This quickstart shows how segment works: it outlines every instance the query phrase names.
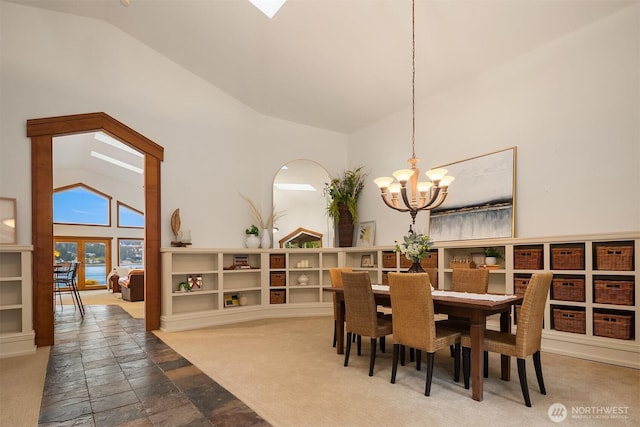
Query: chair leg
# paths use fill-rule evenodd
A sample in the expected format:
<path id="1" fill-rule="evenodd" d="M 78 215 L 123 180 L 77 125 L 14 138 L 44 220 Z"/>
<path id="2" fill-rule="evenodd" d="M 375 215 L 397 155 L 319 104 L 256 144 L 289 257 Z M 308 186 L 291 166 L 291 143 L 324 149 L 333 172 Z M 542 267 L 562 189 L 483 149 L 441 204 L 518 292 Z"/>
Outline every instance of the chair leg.
<path id="1" fill-rule="evenodd" d="M 337 322 L 338 321 L 334 320 L 333 338 L 333 347 L 335 348 L 337 344 Z"/>
<path id="2" fill-rule="evenodd" d="M 414 348 L 410 348 L 409 351 L 409 358 L 410 362 L 414 362 L 415 358 L 415 350 Z"/>
<path id="3" fill-rule="evenodd" d="M 468 347 L 462 347 L 463 369 L 463 373 L 464 385 L 465 389 L 469 389 L 470 366 L 470 348 Z"/>
<path id="4" fill-rule="evenodd" d="M 395 384 L 396 375 L 399 356 L 400 350 L 401 345 L 399 344 L 394 343 L 393 348 L 393 361 L 392 365 L 391 384 Z"/>
<path id="5" fill-rule="evenodd" d="M 521 387 L 526 407 L 531 407 L 531 403 L 529 394 L 528 389 L 526 373 L 525 359 L 517 358 L 518 373 Z"/>
<path id="6" fill-rule="evenodd" d="M 455 350 L 454 345 L 450 345 L 450 355 L 452 358 L 455 357 Z"/>
<path id="7" fill-rule="evenodd" d="M 458 342 L 454 347 L 454 380 L 455 382 L 459 382 L 460 378 L 460 345 Z"/>
<path id="8" fill-rule="evenodd" d="M 352 334 L 351 332 L 347 332 L 347 338 L 346 343 L 345 356 L 344 365 L 345 367 L 348 366 L 349 357 L 351 348 L 351 340 Z"/>
<path id="9" fill-rule="evenodd" d="M 386 349 L 386 338 L 385 336 L 381 336 L 380 339 L 380 349 L 381 353 L 385 353 Z"/>
<path id="10" fill-rule="evenodd" d="M 400 362 L 401 366 L 404 366 L 405 364 L 405 357 L 406 347 L 403 345 L 401 345 L 400 350 Z"/>
<path id="11" fill-rule="evenodd" d="M 361 338 L 363 338 L 359 335 L 357 335 L 357 355 L 360 356 L 361 356 Z"/>
<path id="12" fill-rule="evenodd" d="M 488 351 L 484 351 L 483 356 L 483 372 L 484 378 L 488 378 L 489 363 L 488 356 Z"/>
<path id="13" fill-rule="evenodd" d="M 433 373 L 434 361 L 434 353 L 427 353 L 426 363 L 427 365 L 427 373 L 425 389 L 425 396 L 429 396 L 430 395 L 430 391 Z"/>
<path id="14" fill-rule="evenodd" d="M 375 361 L 377 345 L 377 339 L 375 338 L 371 338 L 371 342 L 370 361 L 369 372 L 369 376 L 373 376 Z"/>
<path id="15" fill-rule="evenodd" d="M 541 368 L 540 351 L 538 351 L 533 354 L 533 358 L 535 370 L 541 394 L 546 395 L 546 391 L 543 379 L 542 369 Z"/>
<path id="16" fill-rule="evenodd" d="M 415 350 L 416 369 L 416 370 L 420 371 L 421 369 L 421 354 L 422 354 L 421 350 Z"/>

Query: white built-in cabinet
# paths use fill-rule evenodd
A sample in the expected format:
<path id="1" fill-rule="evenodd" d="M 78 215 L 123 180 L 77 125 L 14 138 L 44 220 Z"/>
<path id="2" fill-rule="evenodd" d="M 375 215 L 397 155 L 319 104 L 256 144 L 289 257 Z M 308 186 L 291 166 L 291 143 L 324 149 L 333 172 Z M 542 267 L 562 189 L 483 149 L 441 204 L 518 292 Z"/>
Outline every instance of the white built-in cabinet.
<path id="1" fill-rule="evenodd" d="M 522 292 L 533 273 L 548 270 L 554 272 L 554 280 L 545 309 L 542 350 L 640 369 L 640 328 L 639 299 L 636 287 L 640 280 L 640 232 L 617 234 L 443 242 L 435 244 L 431 261 L 437 268 L 437 281 L 439 289 L 449 289 L 453 263 L 482 259 L 485 247 L 497 247 L 503 256 L 498 265 L 489 271 L 489 292 L 507 294 Z M 356 271 L 369 271 L 372 283 L 385 283 L 387 274 L 392 271 L 404 271 L 411 265 L 390 247 L 358 247 L 352 248 L 302 249 L 216 249 L 162 248 L 163 276 L 161 329 L 171 331 L 182 330 L 270 317 L 286 317 L 332 315 L 332 294 L 324 289 L 331 287 L 329 268 L 347 266 Z M 598 256 L 603 248 L 624 249 L 629 264 L 615 269 L 603 269 Z M 631 286 L 631 296 L 621 303 L 602 297 L 602 283 L 611 288 L 610 292 L 619 292 L 619 286 Z M 179 292 L 179 283 L 187 280 L 190 275 L 202 276 L 202 289 L 194 292 Z M 532 266 L 521 262 L 524 255 L 535 255 L 540 263 Z M 574 257 L 577 252 L 582 260 L 575 265 L 560 263 L 565 257 Z M 599 327 L 603 319 L 617 328 L 613 334 Z M 249 268 L 229 269 L 233 264 L 246 261 Z M 489 318 L 488 328 L 499 327 L 498 319 Z M 626 322 L 630 326 L 621 333 L 618 322 Z M 515 331 L 517 327 L 517 310 L 512 317 Z M 575 287 L 583 287 L 576 297 Z"/>
<path id="2" fill-rule="evenodd" d="M 2 358 L 34 353 L 36 349 L 35 344 L 35 335 L 32 324 L 32 246 L 2 245 L 0 249 L 0 358 Z"/>

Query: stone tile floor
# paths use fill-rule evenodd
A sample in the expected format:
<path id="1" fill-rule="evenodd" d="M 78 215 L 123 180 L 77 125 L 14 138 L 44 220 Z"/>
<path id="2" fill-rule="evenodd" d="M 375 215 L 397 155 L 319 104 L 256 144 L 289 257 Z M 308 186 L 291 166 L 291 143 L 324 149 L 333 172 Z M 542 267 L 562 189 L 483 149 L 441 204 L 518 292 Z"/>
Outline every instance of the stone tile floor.
<path id="1" fill-rule="evenodd" d="M 56 307 L 55 316 L 55 345 L 51 347 L 39 419 L 39 426 L 93 426 L 100 427 L 123 426 L 230 426 L 239 427 L 252 426 L 261 427 L 270 425 L 252 410 L 165 344 L 151 332 L 144 332 L 144 319 L 134 319 L 118 305 L 86 306 L 84 320 L 73 306 Z"/>

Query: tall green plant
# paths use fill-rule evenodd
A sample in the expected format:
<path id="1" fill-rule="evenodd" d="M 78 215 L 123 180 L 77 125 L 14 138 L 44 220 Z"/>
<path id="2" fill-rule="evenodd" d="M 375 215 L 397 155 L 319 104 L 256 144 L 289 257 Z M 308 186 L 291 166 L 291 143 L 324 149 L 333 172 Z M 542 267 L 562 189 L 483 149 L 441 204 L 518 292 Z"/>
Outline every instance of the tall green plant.
<path id="1" fill-rule="evenodd" d="M 325 187 L 325 192 L 329 197 L 329 202 L 327 208 L 327 214 L 337 222 L 340 220 L 340 206 L 343 202 L 347 207 L 352 216 L 353 225 L 356 225 L 358 216 L 358 200 L 364 187 L 367 175 L 363 170 L 363 165 L 352 170 L 348 170 L 343 172 L 342 176 L 332 179 Z"/>

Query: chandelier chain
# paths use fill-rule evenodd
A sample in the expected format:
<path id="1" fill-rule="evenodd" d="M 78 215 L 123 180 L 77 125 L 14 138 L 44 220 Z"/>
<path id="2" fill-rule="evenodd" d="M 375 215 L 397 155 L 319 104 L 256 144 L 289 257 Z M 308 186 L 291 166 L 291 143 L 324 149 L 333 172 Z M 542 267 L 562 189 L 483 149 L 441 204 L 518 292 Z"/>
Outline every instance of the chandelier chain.
<path id="1" fill-rule="evenodd" d="M 415 151 L 415 0 L 412 0 L 412 158 L 415 159 L 416 158 Z"/>

